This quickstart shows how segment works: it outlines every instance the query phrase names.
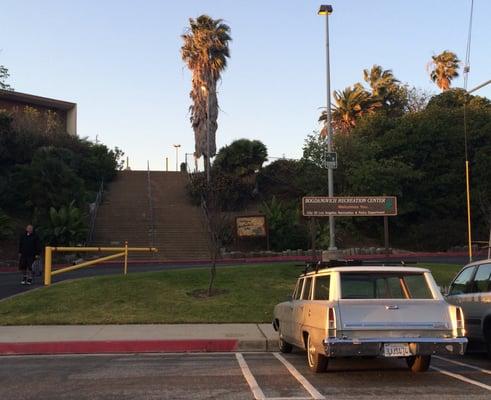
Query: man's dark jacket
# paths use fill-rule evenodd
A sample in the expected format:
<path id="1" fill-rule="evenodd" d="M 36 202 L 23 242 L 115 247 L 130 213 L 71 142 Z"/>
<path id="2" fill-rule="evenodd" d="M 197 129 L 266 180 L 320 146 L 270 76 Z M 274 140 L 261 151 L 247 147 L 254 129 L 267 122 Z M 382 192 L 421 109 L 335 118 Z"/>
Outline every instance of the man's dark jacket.
<path id="1" fill-rule="evenodd" d="M 22 256 L 27 257 L 35 257 L 36 255 L 40 255 L 41 249 L 40 242 L 38 236 L 34 232 L 30 235 L 26 232 L 20 235 L 19 246 L 19 252 Z"/>

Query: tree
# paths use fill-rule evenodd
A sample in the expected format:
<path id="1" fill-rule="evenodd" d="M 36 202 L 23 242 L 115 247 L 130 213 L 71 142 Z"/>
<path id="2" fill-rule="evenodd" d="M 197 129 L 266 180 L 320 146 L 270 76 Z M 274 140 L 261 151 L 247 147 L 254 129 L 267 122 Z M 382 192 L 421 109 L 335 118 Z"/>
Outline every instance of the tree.
<path id="1" fill-rule="evenodd" d="M 446 50 L 441 53 L 437 55 L 432 56 L 432 60 L 428 65 L 428 67 L 431 79 L 443 92 L 449 89 L 451 85 L 451 81 L 460 75 L 458 73 L 460 61 L 455 53 L 448 50 Z"/>
<path id="2" fill-rule="evenodd" d="M 359 118 L 367 114 L 373 113 L 374 111 L 382 106 L 381 102 L 373 98 L 369 92 L 360 84 L 356 83 L 353 87 L 348 87 L 341 91 L 334 91 L 334 98 L 335 104 L 332 113 L 332 122 L 334 130 L 344 133 L 349 133 L 355 126 Z M 323 111 L 319 118 L 319 122 L 326 121 L 326 111 Z M 323 129 L 320 135 L 326 135 L 327 131 Z"/>
<path id="3" fill-rule="evenodd" d="M 5 66 L 1 65 L 0 66 L 0 89 L 7 90 L 13 90 L 10 85 L 4 82 L 9 78 L 10 75 L 7 68 Z"/>
<path id="4" fill-rule="evenodd" d="M 414 87 L 410 87 L 409 85 L 405 85 L 405 88 L 407 96 L 407 102 L 405 112 L 418 112 L 424 110 L 432 96 L 430 92 Z"/>
<path id="5" fill-rule="evenodd" d="M 267 147 L 259 140 L 239 139 L 220 149 L 213 163 L 213 169 L 226 173 L 234 175 L 240 178 L 244 177 L 248 177 L 257 173 L 267 159 Z"/>
<path id="6" fill-rule="evenodd" d="M 0 240 L 5 239 L 12 237 L 14 233 L 11 220 L 0 208 Z"/>
<path id="7" fill-rule="evenodd" d="M 215 20 L 206 15 L 201 15 L 197 19 L 189 18 L 190 26 L 182 36 L 183 42 L 181 49 L 181 57 L 192 73 L 192 88 L 190 94 L 192 102 L 190 109 L 191 114 L 190 119 L 195 135 L 195 157 L 205 156 L 205 168 L 209 168 L 209 159 L 216 154 L 216 142 L 215 137 L 217 126 L 218 110 L 219 110 L 216 87 L 227 64 L 227 60 L 230 56 L 229 49 L 229 43 L 231 39 L 229 26 L 220 19 Z M 208 150 L 207 136 L 209 141 L 209 148 Z"/>
<path id="8" fill-rule="evenodd" d="M 372 92 L 372 96 L 382 99 L 385 99 L 388 94 L 393 88 L 399 84 L 399 82 L 394 76 L 392 70 L 385 70 L 379 65 L 374 64 L 370 70 L 364 68 L 363 74 L 364 80 L 368 83 L 370 87 Z"/>
<path id="9" fill-rule="evenodd" d="M 323 167 L 325 164 L 325 160 L 327 149 L 327 140 L 326 136 L 320 135 L 316 131 L 311 134 L 304 140 L 303 151 L 303 159 L 308 160 L 312 162 L 319 167 Z"/>
<path id="10" fill-rule="evenodd" d="M 366 69 L 363 72 L 363 79 L 368 83 L 371 90 L 371 95 L 374 101 L 379 101 L 381 104 L 381 108 L 391 114 L 402 115 L 407 105 L 408 99 L 407 88 L 400 83 L 393 74 L 392 70 L 384 70 L 380 65 L 373 65 L 370 70 Z"/>
<path id="11" fill-rule="evenodd" d="M 433 97 L 424 110 L 408 113 L 399 118 L 392 118 L 382 113 L 360 119 L 350 136 L 342 135 L 335 136 L 334 144 L 340 161 L 336 173 L 336 192 L 340 195 L 397 195 L 399 204 L 399 215 L 391 220 L 391 227 L 398 235 L 392 235 L 394 244 L 413 249 L 434 249 L 445 250 L 452 246 L 464 244 L 466 239 L 465 178 L 464 172 L 463 104 L 464 98 L 462 89 L 453 89 Z M 488 100 L 470 95 L 467 103 L 468 143 L 471 177 L 471 201 L 474 236 L 485 237 L 491 211 L 491 167 L 489 155 L 491 151 L 491 106 Z M 380 222 L 375 219 L 353 218 L 353 226 L 366 237 L 381 236 Z"/>

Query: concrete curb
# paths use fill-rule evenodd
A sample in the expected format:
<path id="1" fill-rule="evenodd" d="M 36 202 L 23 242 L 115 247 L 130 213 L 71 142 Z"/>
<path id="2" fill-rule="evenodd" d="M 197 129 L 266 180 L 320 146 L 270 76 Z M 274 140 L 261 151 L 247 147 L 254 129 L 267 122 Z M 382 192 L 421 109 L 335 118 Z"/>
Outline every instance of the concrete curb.
<path id="1" fill-rule="evenodd" d="M 278 337 L 271 324 L 261 324 L 255 323 L 239 324 L 153 324 L 99 325 L 42 325 L 0 326 L 0 356 L 19 355 L 83 354 L 134 353 L 226 352 L 254 352 L 277 351 L 278 347 Z"/>
<path id="2" fill-rule="evenodd" d="M 102 354 L 109 353 L 113 354 L 138 353 L 175 353 L 198 352 L 233 352 L 237 351 L 246 352 L 258 352 L 277 351 L 278 345 L 271 340 L 248 340 L 226 339 L 193 339 L 191 340 L 137 340 L 85 341 L 38 342 L 28 342 L 0 343 L 0 356 L 23 355 L 46 355 L 69 354 Z"/>

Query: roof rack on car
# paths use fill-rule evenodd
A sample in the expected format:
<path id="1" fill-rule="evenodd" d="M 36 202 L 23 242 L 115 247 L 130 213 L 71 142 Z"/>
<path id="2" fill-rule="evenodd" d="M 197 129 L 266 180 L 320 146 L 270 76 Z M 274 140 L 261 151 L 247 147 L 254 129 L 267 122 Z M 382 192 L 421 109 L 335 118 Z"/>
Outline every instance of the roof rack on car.
<path id="1" fill-rule="evenodd" d="M 317 273 L 320 269 L 324 269 L 345 266 L 399 266 L 412 265 L 417 264 L 417 261 L 397 260 L 388 260 L 390 261 L 382 260 L 357 260 L 349 259 L 347 260 L 335 260 L 312 262 L 306 262 L 305 267 L 303 274 L 313 271 Z"/>

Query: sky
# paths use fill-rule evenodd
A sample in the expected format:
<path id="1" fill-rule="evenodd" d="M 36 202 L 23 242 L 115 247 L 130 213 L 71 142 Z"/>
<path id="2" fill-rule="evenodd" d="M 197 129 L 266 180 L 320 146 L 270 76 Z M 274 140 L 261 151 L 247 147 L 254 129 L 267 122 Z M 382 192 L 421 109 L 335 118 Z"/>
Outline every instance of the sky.
<path id="1" fill-rule="evenodd" d="M 183 161 L 185 153 L 194 152 L 194 135 L 189 122 L 189 96 L 191 76 L 180 56 L 181 39 L 190 18 L 205 14 L 222 19 L 232 28 L 231 57 L 218 89 L 220 109 L 216 145 L 220 147 L 240 138 L 259 139 L 266 144 L 270 157 L 300 158 L 305 137 L 319 128 L 317 120 L 321 109 L 326 103 L 325 17 L 316 15 L 321 1 L 303 0 L 139 0 L 78 0 L 2 0 L 0 7 L 0 64 L 8 67 L 11 76 L 8 82 L 17 91 L 78 103 L 78 136 L 99 140 L 111 147 L 118 146 L 127 154 L 132 169 L 146 169 L 148 160 L 151 170 L 164 170 L 167 156 L 170 170 L 175 169 L 176 158 L 174 144 L 181 144 L 179 162 Z M 333 14 L 329 17 L 331 68 L 331 89 L 339 90 L 362 80 L 362 70 L 376 64 L 392 70 L 401 82 L 436 93 L 437 89 L 428 77 L 427 66 L 432 56 L 446 49 L 453 51 L 464 60 L 471 0 L 332 0 Z M 475 0 L 468 89 L 491 79 L 491 0 Z M 491 99 L 491 85 L 475 93 Z M 463 78 L 457 78 L 453 85 L 463 87 Z"/>

